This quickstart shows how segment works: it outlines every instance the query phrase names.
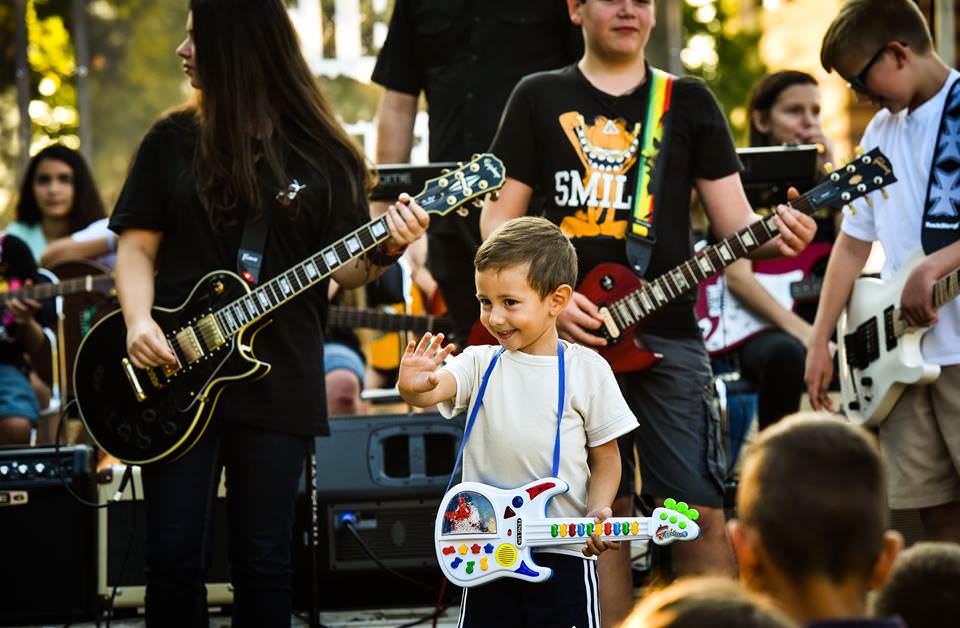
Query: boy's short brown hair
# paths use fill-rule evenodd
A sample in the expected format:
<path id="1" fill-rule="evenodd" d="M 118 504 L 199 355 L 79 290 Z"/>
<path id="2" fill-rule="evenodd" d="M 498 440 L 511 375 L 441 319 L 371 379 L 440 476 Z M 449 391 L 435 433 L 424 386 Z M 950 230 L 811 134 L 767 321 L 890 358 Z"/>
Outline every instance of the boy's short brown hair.
<path id="1" fill-rule="evenodd" d="M 956 618 L 960 612 L 960 546 L 954 543 L 940 542 L 923 542 L 915 545 L 900 554 L 895 563 L 889 581 L 878 591 L 873 604 L 873 615 L 879 617 L 900 616 L 908 626 L 934 626 L 943 624 L 950 617 Z"/>
<path id="2" fill-rule="evenodd" d="M 820 54 L 822 66 L 828 73 L 848 59 L 861 59 L 865 61 L 892 41 L 902 42 L 919 54 L 925 54 L 932 49 L 932 39 L 926 20 L 914 1 L 908 0 L 847 0 L 842 6 L 823 37 Z"/>
<path id="3" fill-rule="evenodd" d="M 738 583 L 727 578 L 714 576 L 691 578 L 680 580 L 661 590 L 652 592 L 645 597 L 621 626 L 625 628 L 700 628 L 707 625 L 713 628 L 790 628 L 795 625 L 766 597 L 742 588 Z"/>
<path id="4" fill-rule="evenodd" d="M 527 282 L 543 299 L 562 285 L 575 286 L 578 269 L 576 251 L 566 235 L 555 225 L 544 218 L 525 216 L 508 221 L 495 230 L 480 247 L 475 256 L 474 264 L 477 271 L 498 270 L 516 266 L 528 265 Z"/>
<path id="5" fill-rule="evenodd" d="M 763 431 L 746 453 L 737 503 L 739 520 L 757 531 L 762 545 L 770 560 L 794 583 L 799 584 L 814 576 L 825 576 L 838 583 L 853 577 L 868 580 L 882 551 L 889 518 L 886 496 L 884 470 L 880 451 L 873 438 L 864 430 L 828 413 L 800 413 L 787 418 Z"/>

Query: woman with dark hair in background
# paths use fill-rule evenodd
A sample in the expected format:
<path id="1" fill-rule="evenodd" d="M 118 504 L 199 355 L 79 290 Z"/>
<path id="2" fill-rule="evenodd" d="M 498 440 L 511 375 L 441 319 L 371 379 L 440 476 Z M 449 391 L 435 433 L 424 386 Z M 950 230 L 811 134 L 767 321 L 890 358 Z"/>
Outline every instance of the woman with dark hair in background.
<path id="1" fill-rule="evenodd" d="M 212 270 L 235 268 L 245 221 L 265 214 L 269 225 L 259 283 L 264 283 L 367 222 L 369 174 L 362 154 L 343 130 L 310 73 L 282 0 L 191 0 L 186 38 L 177 50 L 190 83 L 199 93 L 198 103 L 163 116 L 143 138 L 110 222 L 118 234 L 117 286 L 126 327 L 128 356 L 137 368 L 176 363 L 163 331 L 151 317 L 151 305 L 179 306 L 199 279 Z M 325 406 L 322 323 L 327 305 L 326 281 L 275 311 L 273 322 L 257 335 L 257 357 L 273 366 L 266 377 L 227 388 L 218 400 L 211 422 L 196 445 L 176 460 L 146 465 L 142 471 L 147 510 L 147 576 L 146 617 L 148 626 L 207 626 L 204 574 L 208 562 L 211 507 L 222 468 L 226 471 L 229 549 L 234 597 L 234 626 L 265 628 L 291 625 L 291 551 L 295 492 L 312 437 L 328 434 Z M 391 238 L 359 260 L 342 266 L 332 277 L 343 287 L 357 287 L 378 277 L 408 243 L 423 235 L 429 216 L 407 196 L 386 211 Z"/>
<path id="2" fill-rule="evenodd" d="M 41 150 L 30 161 L 22 182 L 14 221 L 7 228 L 7 233 L 18 237 L 28 244 L 34 257 L 41 266 L 48 266 L 69 259 L 100 259 L 112 267 L 112 254 L 115 249 L 116 237 L 108 230 L 104 206 L 87 163 L 80 153 L 64 145 L 54 144 Z"/>
<path id="3" fill-rule="evenodd" d="M 758 396 L 757 416 L 759 429 L 763 429 L 786 415 L 797 411 L 804 388 L 803 375 L 806 342 L 812 330 L 810 323 L 782 305 L 760 282 L 753 273 L 751 260 L 741 258 L 725 269 L 725 280 L 730 291 L 748 310 L 771 323 L 772 327 L 747 341 L 736 350 L 741 374 L 755 384 Z M 818 157 L 817 172 L 821 172 L 824 164 L 832 161 L 832 144 L 822 129 L 819 83 L 810 74 L 786 69 L 766 76 L 755 85 L 749 101 L 750 146 L 773 146 L 803 144 L 816 144 L 823 147 Z M 819 224 L 818 240 L 823 232 L 833 234 L 833 229 L 825 229 Z"/>

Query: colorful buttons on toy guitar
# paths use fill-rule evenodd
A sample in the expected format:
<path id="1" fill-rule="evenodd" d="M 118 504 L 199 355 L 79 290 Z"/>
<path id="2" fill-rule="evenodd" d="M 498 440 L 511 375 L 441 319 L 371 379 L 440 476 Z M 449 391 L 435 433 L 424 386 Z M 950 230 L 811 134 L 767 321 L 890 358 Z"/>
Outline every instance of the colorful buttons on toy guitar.
<path id="1" fill-rule="evenodd" d="M 507 506 L 505 509 L 503 517 L 504 519 L 508 519 L 512 518 L 516 516 L 515 512 L 511 507 Z M 515 498 L 518 499 L 520 498 Z"/>
<path id="2" fill-rule="evenodd" d="M 493 544 L 487 543 L 483 548 L 485 553 L 487 554 L 491 554 L 493 552 L 494 548 Z"/>
<path id="3" fill-rule="evenodd" d="M 454 569 L 458 568 L 459 566 L 463 561 L 461 558 L 457 557 L 451 563 L 451 567 Z"/>
<path id="4" fill-rule="evenodd" d="M 481 550 L 481 547 L 477 544 L 473 544 L 470 549 L 473 554 L 479 554 Z"/>
<path id="5" fill-rule="evenodd" d="M 462 544 L 458 549 L 459 554 L 463 555 L 467 555 L 468 549 L 467 545 L 463 544 Z"/>
<path id="6" fill-rule="evenodd" d="M 584 536 L 585 532 L 585 525 L 581 523 L 582 524 L 577 524 L 576 533 L 577 531 L 577 536 Z"/>
<path id="7" fill-rule="evenodd" d="M 520 496 L 515 496 L 512 500 L 512 506 L 515 508 L 521 508 L 524 502 L 522 497 Z"/>
<path id="8" fill-rule="evenodd" d="M 488 569 L 488 559 L 487 557 L 483 557 L 480 561 L 480 567 L 482 571 L 487 571 Z"/>
<path id="9" fill-rule="evenodd" d="M 529 488 L 527 490 L 530 499 L 534 499 L 538 496 L 545 491 L 555 487 L 557 485 L 553 482 L 545 482 Z"/>
<path id="10" fill-rule="evenodd" d="M 527 566 L 525 562 L 521 561 L 519 568 L 515 570 L 515 574 L 516 573 L 523 575 L 527 575 L 532 577 L 536 577 L 540 574 L 538 572 L 534 571 Z"/>
<path id="11" fill-rule="evenodd" d="M 457 551 L 456 550 L 455 548 L 451 546 L 447 546 L 442 549 L 442 554 L 447 555 L 453 554 Z"/>

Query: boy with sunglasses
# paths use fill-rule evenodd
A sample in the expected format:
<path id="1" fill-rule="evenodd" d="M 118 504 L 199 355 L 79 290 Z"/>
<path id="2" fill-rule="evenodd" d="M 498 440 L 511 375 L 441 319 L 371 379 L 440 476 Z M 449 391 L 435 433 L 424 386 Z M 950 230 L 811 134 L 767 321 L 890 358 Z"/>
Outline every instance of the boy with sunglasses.
<path id="1" fill-rule="evenodd" d="M 888 187 L 889 198 L 873 198 L 873 206 L 858 200 L 846 214 L 829 263 L 808 352 L 805 378 L 813 407 L 833 409 L 827 391 L 833 369 L 827 342 L 875 241 L 882 243 L 886 258 L 882 276 L 891 277 L 921 246 L 927 255 L 910 276 L 901 296 L 902 315 L 910 325 L 932 326 L 922 340 L 923 359 L 942 366 L 941 376 L 931 385 L 908 387 L 878 431 L 888 465 L 889 504 L 894 509 L 918 509 L 930 538 L 960 542 L 960 423 L 955 420 L 960 411 L 960 301 L 948 302 L 939 312 L 932 307 L 932 289 L 935 281 L 960 265 L 960 186 L 955 182 L 960 162 L 960 73 L 948 67 L 934 51 L 927 23 L 911 0 L 847 0 L 823 37 L 820 60 L 827 71 L 836 70 L 856 92 L 883 107 L 870 122 L 861 143 L 865 147 L 879 146 L 893 163 L 899 182 Z"/>

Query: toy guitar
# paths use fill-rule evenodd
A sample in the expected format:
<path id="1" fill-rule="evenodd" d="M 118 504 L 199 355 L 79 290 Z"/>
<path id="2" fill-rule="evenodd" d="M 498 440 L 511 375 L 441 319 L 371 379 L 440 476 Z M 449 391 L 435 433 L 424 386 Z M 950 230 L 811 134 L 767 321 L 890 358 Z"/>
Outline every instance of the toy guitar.
<path id="1" fill-rule="evenodd" d="M 598 352 L 607 359 L 615 372 L 628 372 L 646 369 L 662 359 L 661 355 L 649 351 L 636 340 L 636 332 L 642 321 L 738 259 L 742 258 L 776 236 L 778 232 L 774 215 L 754 223 L 715 245 L 706 248 L 694 257 L 650 282 L 643 282 L 627 267 L 612 263 L 598 265 L 583 280 L 577 289 L 597 305 L 604 323 L 597 332 L 609 343 Z M 831 173 L 815 187 L 788 204 L 809 215 L 821 208 L 845 204 L 896 181 L 890 161 L 876 148 L 848 165 Z"/>
<path id="2" fill-rule="evenodd" d="M 917 250 L 904 264 L 894 276 L 885 281 L 873 278 L 860 278 L 855 283 L 847 307 L 838 320 L 839 359 L 841 394 L 846 416 L 852 421 L 870 426 L 877 426 L 886 418 L 907 385 L 932 383 L 940 375 L 940 366 L 924 362 L 921 350 L 921 340 L 928 327 L 912 327 L 901 318 L 899 306 L 902 292 L 909 275 L 924 258 L 923 250 Z M 932 298 L 935 308 L 940 307 L 960 295 L 960 269 L 956 269 L 935 283 Z"/>
<path id="3" fill-rule="evenodd" d="M 385 217 L 379 217 L 252 290 L 242 278 L 230 271 L 215 271 L 200 279 L 184 302 L 175 309 L 153 307 L 152 316 L 162 330 L 178 362 L 174 365 L 144 369 L 135 368 L 126 356 L 126 327 L 119 309 L 97 322 L 80 345 L 73 373 L 74 388 L 82 420 L 98 446 L 124 463 L 142 464 L 180 456 L 193 446 L 205 430 L 221 392 L 228 384 L 260 378 L 268 374 L 271 366 L 255 358 L 252 345 L 257 332 L 270 322 L 268 318 L 272 312 L 390 237 Z M 428 180 L 415 199 L 428 213 L 446 215 L 466 203 L 502 187 L 505 174 L 502 162 L 491 154 L 481 154 L 453 172 Z"/>
<path id="4" fill-rule="evenodd" d="M 585 544 L 588 537 L 598 534 L 603 541 L 651 540 L 661 546 L 677 541 L 691 541 L 699 538 L 698 511 L 669 499 L 649 517 L 610 518 L 598 524 L 591 518 L 546 518 L 546 508 L 551 498 L 570 489 L 562 479 L 552 477 L 537 480 L 514 490 L 502 490 L 481 483 L 465 482 L 452 487 L 443 497 L 435 525 L 435 539 L 437 558 L 444 575 L 453 583 L 462 587 L 471 587 L 502 577 L 512 577 L 538 583 L 552 577 L 552 569 L 537 565 L 532 548 L 560 545 Z"/>
<path id="5" fill-rule="evenodd" d="M 724 275 L 720 273 L 700 283 L 695 311 L 708 353 L 716 355 L 732 350 L 773 325 L 769 321 L 756 315 L 742 304 L 729 290 Z M 791 310 L 814 291 L 818 293 L 821 280 L 815 276 L 815 268 L 824 267 L 833 246 L 828 243 L 818 242 L 811 244 L 796 257 L 761 260 L 754 263 L 753 272 L 756 279 L 785 309 Z"/>

